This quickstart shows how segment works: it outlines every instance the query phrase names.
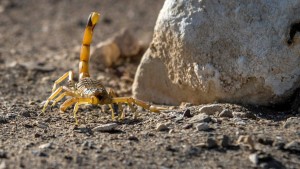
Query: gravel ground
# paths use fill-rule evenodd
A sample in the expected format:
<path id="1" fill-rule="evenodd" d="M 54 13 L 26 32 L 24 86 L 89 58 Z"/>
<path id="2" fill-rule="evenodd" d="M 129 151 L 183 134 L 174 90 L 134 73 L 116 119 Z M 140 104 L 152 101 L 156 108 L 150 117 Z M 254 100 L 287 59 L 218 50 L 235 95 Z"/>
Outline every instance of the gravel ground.
<path id="1" fill-rule="evenodd" d="M 86 2 L 77 0 L 64 1 L 50 0 L 32 1 L 0 0 L 0 37 L 1 41 L 0 54 L 0 169 L 11 168 L 159 168 L 163 169 L 174 168 L 300 168 L 300 114 L 289 109 L 283 110 L 252 106 L 247 106 L 224 103 L 205 105 L 192 105 L 188 103 L 183 103 L 179 106 L 172 106 L 158 114 L 139 109 L 139 116 L 137 120 L 133 119 L 131 111 L 125 106 L 126 116 L 125 120 L 120 122 L 112 121 L 109 110 L 107 106 L 80 106 L 79 113 L 80 126 L 75 127 L 71 108 L 64 113 L 59 113 L 58 107 L 49 108 L 44 115 L 38 116 L 41 111 L 43 101 L 50 95 L 52 85 L 54 80 L 69 70 L 78 71 L 79 50 L 86 19 L 91 11 L 101 11 L 102 19 L 95 29 L 94 44 L 103 41 L 122 29 L 127 28 L 133 32 L 137 38 L 145 44 L 149 44 L 157 15 L 163 3 L 163 0 L 103 0 Z M 119 66 L 98 71 L 93 70 L 93 77 L 102 80 L 104 85 L 108 88 L 112 88 L 121 96 L 131 96 L 131 85 L 140 56 L 134 58 L 125 60 Z"/>

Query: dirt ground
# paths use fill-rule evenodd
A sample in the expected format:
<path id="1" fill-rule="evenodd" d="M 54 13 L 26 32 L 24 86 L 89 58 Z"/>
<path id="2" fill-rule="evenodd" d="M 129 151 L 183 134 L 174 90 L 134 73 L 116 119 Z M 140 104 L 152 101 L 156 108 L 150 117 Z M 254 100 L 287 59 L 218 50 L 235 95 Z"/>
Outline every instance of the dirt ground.
<path id="1" fill-rule="evenodd" d="M 48 108 L 45 114 L 40 116 L 43 101 L 50 95 L 53 81 L 69 70 L 78 71 L 79 53 L 82 37 L 87 17 L 91 11 L 99 11 L 102 15 L 101 20 L 95 29 L 92 46 L 110 37 L 124 28 L 131 30 L 137 38 L 145 44 L 150 43 L 156 19 L 164 0 L 95 0 L 91 1 L 71 0 L 62 1 L 56 0 L 0 0 L 0 136 L 0 169 L 13 168 L 156 168 L 164 169 L 177 168 L 300 168 L 300 115 L 292 110 L 281 110 L 252 106 L 246 106 L 230 104 L 192 105 L 187 103 L 180 106 L 175 106 L 158 114 L 139 109 L 140 115 L 137 120 L 133 119 L 131 110 L 125 107 L 126 115 L 125 121 L 115 122 L 111 120 L 111 115 L 107 106 L 80 106 L 79 113 L 80 127 L 74 127 L 74 119 L 72 113 L 72 109 L 68 109 L 65 114 L 59 113 L 58 107 L 60 103 L 52 109 Z M 101 79 L 104 85 L 109 88 L 113 88 L 119 96 L 130 96 L 132 80 L 141 55 L 136 58 L 123 61 L 119 66 L 101 70 L 92 70 L 94 78 Z M 112 122 L 117 124 L 115 129 L 104 132 L 95 131 L 95 128 L 105 124 L 112 126 Z"/>

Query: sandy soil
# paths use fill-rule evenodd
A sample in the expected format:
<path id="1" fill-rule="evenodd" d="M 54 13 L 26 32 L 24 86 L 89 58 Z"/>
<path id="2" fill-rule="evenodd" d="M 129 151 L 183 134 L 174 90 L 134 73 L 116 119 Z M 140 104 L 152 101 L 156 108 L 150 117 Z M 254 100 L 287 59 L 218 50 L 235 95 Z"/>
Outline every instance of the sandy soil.
<path id="1" fill-rule="evenodd" d="M 0 0 L 0 150 L 0 169 L 11 168 L 160 168 L 164 169 L 173 168 L 300 168 L 300 115 L 292 110 L 282 110 L 251 106 L 236 105 L 232 104 L 198 105 L 183 104 L 157 114 L 139 109 L 140 115 L 137 120 L 133 120 L 131 110 L 125 107 L 126 115 L 125 121 L 115 122 L 111 120 L 110 113 L 107 106 L 83 106 L 79 108 L 80 126 L 75 128 L 71 108 L 64 114 L 59 113 L 58 106 L 47 110 L 43 116 L 37 116 L 41 111 L 43 101 L 50 95 L 52 85 L 54 80 L 69 70 L 78 71 L 79 53 L 81 40 L 87 17 L 91 11 L 100 11 L 102 15 L 101 21 L 95 29 L 93 44 L 103 41 L 122 29 L 127 28 L 134 32 L 135 36 L 145 44 L 149 44 L 158 13 L 163 4 L 163 0 L 108 0 L 89 1 L 69 0 L 64 1 L 54 0 L 28 0 L 24 1 L 12 0 Z M 125 61 L 117 67 L 100 71 L 93 70 L 93 77 L 102 80 L 104 85 L 109 88 L 113 88 L 120 96 L 130 96 L 132 82 L 139 58 Z M 104 132 L 95 131 L 95 127 L 112 123 L 118 124 L 115 129 Z"/>

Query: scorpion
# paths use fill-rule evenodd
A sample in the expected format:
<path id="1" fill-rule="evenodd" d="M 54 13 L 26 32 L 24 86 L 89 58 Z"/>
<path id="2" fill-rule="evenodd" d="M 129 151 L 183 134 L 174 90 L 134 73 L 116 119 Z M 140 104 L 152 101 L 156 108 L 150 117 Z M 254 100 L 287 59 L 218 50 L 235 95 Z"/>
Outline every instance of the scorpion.
<path id="1" fill-rule="evenodd" d="M 101 105 L 109 105 L 112 113 L 112 120 L 115 120 L 115 115 L 120 119 L 124 119 L 125 115 L 121 104 L 124 103 L 128 105 L 134 114 L 134 119 L 136 119 L 138 115 L 136 108 L 132 105 L 137 105 L 152 112 L 160 112 L 161 108 L 153 106 L 141 100 L 135 99 L 131 97 L 116 97 L 115 93 L 111 88 L 108 92 L 100 81 L 91 78 L 89 72 L 89 68 L 90 46 L 92 39 L 93 31 L 100 18 L 100 14 L 96 12 L 93 12 L 89 15 L 87 24 L 84 33 L 81 48 L 80 54 L 79 73 L 79 79 L 77 83 L 73 79 L 74 74 L 72 70 L 67 72 L 55 81 L 52 89 L 52 93 L 46 101 L 41 112 L 44 113 L 50 101 L 54 101 L 53 102 L 51 107 L 55 106 L 55 104 L 67 96 L 70 97 L 63 102 L 59 108 L 62 113 L 68 108 L 74 104 L 73 114 L 75 121 L 75 125 L 78 125 L 78 120 L 76 114 L 80 105 L 84 104 Z M 57 87 L 60 83 L 66 80 L 68 77 L 68 86 L 63 86 Z M 118 113 L 120 109 L 122 113 Z"/>

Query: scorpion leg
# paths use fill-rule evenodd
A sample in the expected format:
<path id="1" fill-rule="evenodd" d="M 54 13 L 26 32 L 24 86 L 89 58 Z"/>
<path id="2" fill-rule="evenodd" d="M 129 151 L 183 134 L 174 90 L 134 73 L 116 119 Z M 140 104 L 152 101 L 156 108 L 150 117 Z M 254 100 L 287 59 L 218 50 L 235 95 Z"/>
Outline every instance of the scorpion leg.
<path id="1" fill-rule="evenodd" d="M 67 91 L 63 93 L 56 98 L 52 104 L 51 107 L 54 107 L 56 103 L 63 99 L 65 96 L 71 96 L 76 97 L 77 95 L 72 92 L 68 91 Z"/>
<path id="2" fill-rule="evenodd" d="M 118 120 L 120 119 L 119 106 L 118 104 L 114 103 L 113 104 L 109 104 L 110 110 L 111 108 L 112 116 L 112 120 L 116 120 L 115 119 L 116 114 L 118 117 L 117 121 Z"/>
<path id="3" fill-rule="evenodd" d="M 118 120 L 124 120 L 125 116 L 125 114 L 123 110 L 123 108 L 121 104 L 122 103 L 113 103 L 113 107 L 115 112 L 118 116 Z M 111 98 L 113 98 L 117 97 L 115 93 L 111 88 L 108 93 Z M 112 110 L 113 110 L 111 106 L 110 106 Z M 120 111 L 121 113 L 121 114 L 119 113 Z M 114 120 L 114 117 L 113 118 Z"/>
<path id="4" fill-rule="evenodd" d="M 78 102 L 78 98 L 74 97 L 76 98 L 71 98 L 66 100 L 60 107 L 60 112 L 62 112 L 63 113 L 67 108 L 71 106 L 77 102 Z"/>
<path id="5" fill-rule="evenodd" d="M 137 119 L 138 113 L 136 110 L 136 108 L 131 104 L 133 103 L 128 102 L 127 103 L 134 114 L 134 119 Z"/>
<path id="6" fill-rule="evenodd" d="M 111 108 L 112 116 L 111 114 L 112 118 L 113 122 L 115 119 L 115 111 L 112 104 L 109 104 L 110 110 Z"/>
<path id="7" fill-rule="evenodd" d="M 74 107 L 73 114 L 75 121 L 75 125 L 78 125 L 78 120 L 76 114 L 78 110 L 80 104 L 84 104 L 82 103 L 77 102 Z"/>
<path id="8" fill-rule="evenodd" d="M 96 103 L 94 99 L 96 98 L 94 97 L 90 97 L 92 98 L 71 98 L 67 100 L 60 106 L 60 110 L 63 112 L 69 107 L 74 104 L 75 104 L 73 112 L 75 121 L 75 124 L 78 125 L 78 123 L 77 114 L 76 116 L 79 106 L 79 105 L 84 104 L 94 104 Z"/>
<path id="9" fill-rule="evenodd" d="M 63 89 L 63 86 L 60 87 L 52 93 L 48 99 L 46 101 L 43 107 L 42 112 L 44 113 L 47 107 L 49 102 L 55 98 Z"/>
<path id="10" fill-rule="evenodd" d="M 149 111 L 158 113 L 161 111 L 159 110 L 164 110 L 164 108 L 159 108 L 146 103 L 146 102 L 136 99 L 134 99 L 131 97 L 115 97 L 117 98 L 113 98 L 112 101 L 114 103 L 119 103 L 121 102 L 126 103 L 135 104 L 144 108 L 145 109 L 149 110 Z"/>
<path id="11" fill-rule="evenodd" d="M 70 71 L 68 72 L 67 72 L 54 82 L 53 88 L 52 89 L 52 93 L 56 90 L 56 86 L 63 81 L 68 77 L 69 77 L 69 82 L 73 82 L 73 73 L 74 72 Z"/>

